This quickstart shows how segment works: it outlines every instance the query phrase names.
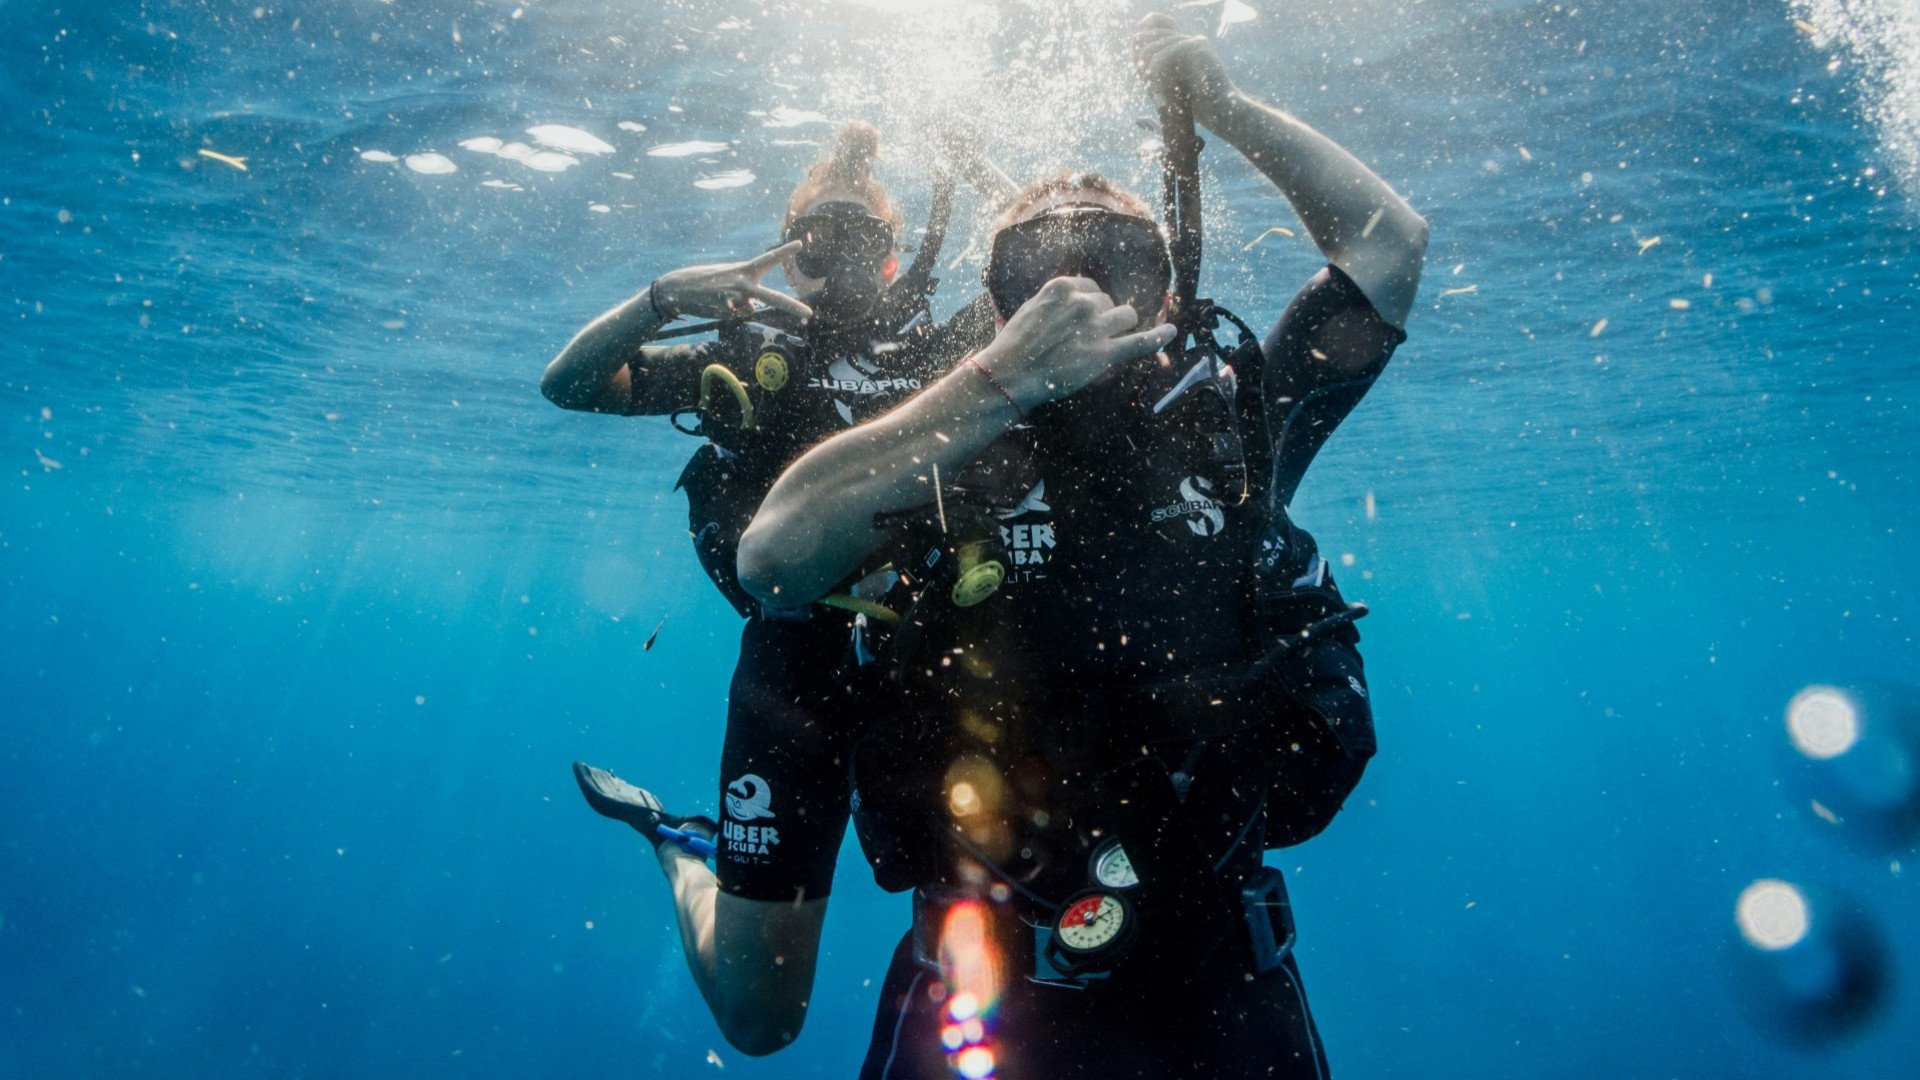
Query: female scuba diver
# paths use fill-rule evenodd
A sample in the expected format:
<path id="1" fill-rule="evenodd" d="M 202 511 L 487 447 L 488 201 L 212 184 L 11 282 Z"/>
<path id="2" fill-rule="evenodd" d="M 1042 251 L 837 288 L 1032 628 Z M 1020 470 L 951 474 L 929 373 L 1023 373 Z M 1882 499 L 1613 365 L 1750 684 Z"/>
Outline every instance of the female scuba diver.
<path id="1" fill-rule="evenodd" d="M 945 371 L 939 360 L 965 350 L 926 326 L 925 303 L 951 185 L 943 182 L 920 257 L 903 277 L 894 258 L 901 219 L 886 188 L 871 175 L 879 137 L 870 125 L 851 123 L 792 193 L 782 222 L 783 244 L 744 262 L 676 269 L 583 328 L 546 369 L 541 392 L 561 407 L 623 415 L 673 415 L 676 426 L 707 438 L 678 479 L 689 498 L 690 528 L 702 567 L 746 620 L 730 694 L 721 767 L 723 822 L 666 813 L 653 795 L 601 769 L 575 763 L 576 779 L 593 810 L 633 826 L 653 844 L 670 886 L 689 968 L 728 1042 L 748 1054 L 772 1053 L 794 1039 L 804 1020 L 834 865 L 848 816 L 847 754 L 872 705 L 836 679 L 856 615 L 843 608 L 760 604 L 740 589 L 734 570 L 738 537 L 773 480 L 799 454 L 836 431 L 878 416 Z M 664 325 L 683 315 L 718 319 L 716 339 L 690 344 L 652 345 Z M 774 266 L 782 268 L 793 296 L 761 283 Z M 965 162 L 969 179 L 992 170 L 983 161 Z"/>
<path id="2" fill-rule="evenodd" d="M 1261 852 L 1311 838 L 1339 808 L 1374 752 L 1373 725 L 1353 619 L 1312 539 L 1286 512 L 1306 467 L 1402 343 L 1428 239 L 1426 222 L 1359 160 L 1302 122 L 1237 90 L 1205 38 L 1183 35 L 1166 16 L 1149 16 L 1135 32 L 1135 58 L 1156 95 L 1236 148 L 1288 198 L 1325 259 L 1266 336 L 1222 349 L 1213 333 L 1233 317 L 1190 292 L 1199 261 L 1183 210 L 1171 247 L 1141 198 L 1099 177 L 1068 174 L 1031 187 L 1004 212 L 994 236 L 987 285 L 1004 324 L 995 339 L 899 408 L 804 454 L 774 485 L 739 544 L 740 583 L 766 604 L 806 603 L 888 551 L 917 552 L 917 581 L 891 599 L 904 613 L 885 652 L 907 706 L 873 724 L 854 750 L 855 825 L 882 887 L 914 890 L 914 922 L 887 974 L 862 1078 L 994 1076 L 1009 1080 L 1317 1077 L 1329 1071 L 1291 950 L 1294 930 L 1282 880 Z M 1198 178 L 1169 172 L 1169 192 Z"/>

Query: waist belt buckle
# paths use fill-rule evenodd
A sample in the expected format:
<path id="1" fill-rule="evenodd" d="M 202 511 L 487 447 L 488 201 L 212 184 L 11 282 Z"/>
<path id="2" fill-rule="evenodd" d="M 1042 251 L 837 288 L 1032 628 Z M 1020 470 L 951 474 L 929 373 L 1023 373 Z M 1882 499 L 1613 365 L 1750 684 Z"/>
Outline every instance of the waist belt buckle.
<path id="1" fill-rule="evenodd" d="M 1296 931 L 1283 875 L 1277 868 L 1263 866 L 1250 877 L 1241 890 L 1244 914 L 1249 933 L 1256 974 L 1266 975 L 1280 968 L 1296 942 Z"/>
<path id="2" fill-rule="evenodd" d="M 939 941 L 945 906 L 921 889 L 915 889 L 912 894 L 912 922 L 911 933 L 914 962 L 922 969 L 936 975 L 940 973 L 939 954 Z"/>

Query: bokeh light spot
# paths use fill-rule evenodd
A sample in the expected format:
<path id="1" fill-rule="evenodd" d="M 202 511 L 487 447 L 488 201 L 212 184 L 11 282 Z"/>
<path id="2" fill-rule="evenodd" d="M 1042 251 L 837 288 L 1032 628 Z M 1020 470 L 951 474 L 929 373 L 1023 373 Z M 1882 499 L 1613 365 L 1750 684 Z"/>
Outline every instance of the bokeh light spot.
<path id="1" fill-rule="evenodd" d="M 961 1052 L 957 1057 L 955 1064 L 956 1071 L 966 1080 L 984 1080 L 992 1074 L 995 1064 L 993 1053 L 987 1047 L 975 1046 Z"/>
<path id="2" fill-rule="evenodd" d="M 1736 921 L 1744 938 L 1758 949 L 1778 951 L 1792 947 L 1804 939 L 1811 925 L 1810 908 L 1802 892 L 1792 884 L 1776 879 L 1759 879 L 1743 890 L 1736 904 Z"/>
<path id="3" fill-rule="evenodd" d="M 1859 712 L 1852 698 L 1843 691 L 1831 686 L 1815 685 L 1806 688 L 1794 696 L 1787 708 L 1787 727 L 1795 748 L 1808 757 L 1817 760 L 1828 760 L 1846 753 L 1857 743 L 1861 732 Z"/>

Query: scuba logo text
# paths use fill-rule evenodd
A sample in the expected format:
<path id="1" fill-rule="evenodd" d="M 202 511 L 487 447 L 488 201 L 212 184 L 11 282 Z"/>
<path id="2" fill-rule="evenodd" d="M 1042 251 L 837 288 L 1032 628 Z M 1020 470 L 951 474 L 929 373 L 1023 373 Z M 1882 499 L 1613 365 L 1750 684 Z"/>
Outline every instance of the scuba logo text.
<path id="1" fill-rule="evenodd" d="M 1215 486 L 1203 476 L 1193 476 L 1179 483 L 1180 502 L 1154 510 L 1150 517 L 1155 524 L 1178 518 L 1185 518 L 1187 527 L 1197 536 L 1210 537 L 1218 535 L 1226 526 L 1226 518 L 1220 503 L 1209 496 Z M 1190 516 L 1198 514 L 1198 520 Z"/>
<path id="2" fill-rule="evenodd" d="M 755 856 L 767 856 L 780 841 L 778 829 L 770 825 L 749 825 L 741 823 L 775 817 L 770 807 L 771 791 L 766 781 L 755 774 L 744 774 L 728 785 L 725 797 L 728 819 L 721 824 L 721 838 L 730 856 L 750 859 Z"/>

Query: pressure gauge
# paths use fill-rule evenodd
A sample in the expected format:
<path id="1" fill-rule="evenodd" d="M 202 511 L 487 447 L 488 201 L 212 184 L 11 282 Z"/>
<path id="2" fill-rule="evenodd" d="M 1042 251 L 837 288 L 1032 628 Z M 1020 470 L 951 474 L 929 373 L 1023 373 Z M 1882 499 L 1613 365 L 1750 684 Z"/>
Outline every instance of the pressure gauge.
<path id="1" fill-rule="evenodd" d="M 1125 901 L 1116 894 L 1098 891 L 1090 891 L 1082 894 L 1069 903 L 1060 916 L 1055 927 L 1055 936 L 1061 946 L 1071 954 L 1082 955 L 1109 950 L 1122 942 L 1132 929 L 1132 913 Z"/>
<path id="2" fill-rule="evenodd" d="M 1139 878 L 1126 851 L 1119 841 L 1113 840 L 1095 850 L 1091 864 L 1091 875 L 1096 882 L 1110 889 L 1127 889 L 1139 884 Z"/>

